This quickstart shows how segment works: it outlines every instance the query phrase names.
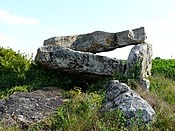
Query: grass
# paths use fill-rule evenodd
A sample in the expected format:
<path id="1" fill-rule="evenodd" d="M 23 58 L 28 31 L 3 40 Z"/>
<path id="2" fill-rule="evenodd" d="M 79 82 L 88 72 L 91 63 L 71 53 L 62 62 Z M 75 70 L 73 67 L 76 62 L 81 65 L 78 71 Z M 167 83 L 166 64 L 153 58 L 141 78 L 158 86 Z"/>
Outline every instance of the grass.
<path id="1" fill-rule="evenodd" d="M 175 86 L 174 75 L 172 75 L 172 72 L 160 71 L 164 66 L 167 69 L 171 68 L 171 71 L 174 71 L 172 64 L 175 62 L 168 61 L 170 65 L 161 65 L 158 60 L 153 62 L 153 75 L 149 79 L 151 83 L 150 92 L 142 90 L 142 89 L 135 79 L 130 79 L 128 82 L 127 76 L 117 73 L 116 74 L 113 79 L 118 79 L 123 82 L 127 82 L 131 86 L 133 90 L 137 91 L 153 108 L 157 114 L 157 120 L 154 124 L 146 126 L 141 123 L 138 125 L 133 124 L 132 127 L 125 127 L 126 120 L 124 114 L 119 110 L 103 113 L 100 111 L 101 105 L 104 100 L 106 91 L 105 86 L 109 79 L 110 78 L 103 78 L 95 82 L 85 82 L 86 86 L 82 84 L 84 83 L 78 84 L 79 79 L 77 79 L 67 74 L 60 72 L 53 71 L 40 66 L 40 65 L 26 58 L 23 54 L 17 53 L 9 49 L 0 48 L 0 99 L 5 99 L 12 94 L 17 91 L 28 92 L 38 89 L 45 86 L 57 86 L 65 90 L 65 94 L 66 99 L 63 106 L 59 108 L 54 115 L 40 122 L 29 125 L 28 131 L 38 131 L 47 130 L 54 131 L 58 130 L 65 131 L 63 130 L 70 131 L 74 130 L 81 131 L 87 130 L 102 131 L 132 131 L 145 130 L 170 131 L 175 129 Z M 20 131 L 19 127 L 13 126 L 9 127 L 5 127 L 5 125 L 1 125 L 0 130 L 5 131 Z M 18 69 L 20 66 L 22 70 Z M 167 62 L 160 62 L 162 63 L 168 63 Z"/>
<path id="2" fill-rule="evenodd" d="M 125 120 L 124 116 L 121 111 L 110 112 L 102 114 L 101 115 L 100 108 L 103 100 L 102 96 L 96 93 L 87 93 L 79 92 L 76 90 L 70 90 L 68 93 L 67 91 L 65 95 L 68 99 L 69 100 L 65 101 L 65 105 L 59 108 L 54 116 L 41 122 L 36 124 L 29 127 L 32 130 L 37 130 L 35 131 L 46 129 L 46 128 L 50 130 L 57 131 L 55 130 L 64 131 L 76 131 L 93 130 L 97 131 L 104 130 L 104 131 L 109 130 L 117 130 L 115 129 L 122 130 L 120 129 L 125 130 L 124 124 Z"/>
<path id="3" fill-rule="evenodd" d="M 149 92 L 145 91 L 144 91 L 140 88 L 136 88 L 136 91 L 151 105 L 156 112 L 157 116 L 157 121 L 158 122 L 154 123 L 153 128 L 155 130 L 160 130 L 165 131 L 163 130 L 170 131 L 174 129 L 175 129 L 175 82 L 171 79 L 163 77 L 165 76 L 159 75 L 154 75 L 149 78 L 151 83 L 150 90 Z"/>
<path id="4" fill-rule="evenodd" d="M 158 95 L 158 97 L 162 99 L 168 103 L 171 104 L 175 104 L 175 81 L 171 79 L 165 78 L 164 76 L 160 76 L 156 75 L 158 76 L 150 77 L 150 80 L 151 84 L 150 89 L 151 91 Z"/>
<path id="5" fill-rule="evenodd" d="M 146 127 L 143 125 L 138 126 L 133 124 L 133 126 L 129 128 L 126 128 L 125 125 L 126 120 L 124 115 L 119 111 L 107 112 L 104 114 L 101 113 L 100 110 L 101 105 L 104 99 L 105 89 L 105 84 L 104 79 L 92 85 L 96 89 L 100 87 L 101 82 L 101 92 L 96 91 L 88 90 L 82 92 L 81 88 L 75 86 L 73 90 L 65 91 L 65 95 L 66 99 L 64 102 L 65 104 L 56 111 L 55 115 L 38 123 L 29 126 L 28 131 L 38 131 L 46 129 L 55 131 L 58 130 L 67 131 L 78 130 L 82 131 L 86 130 L 105 131 L 118 131 L 116 130 L 123 131 L 127 130 L 130 131 L 145 130 L 170 131 L 175 129 L 175 106 L 174 99 L 168 99 L 167 96 L 169 95 L 172 97 L 175 88 L 175 84 L 173 80 L 158 75 L 150 77 L 151 87 L 149 92 L 143 90 L 139 88 L 139 84 L 134 88 L 153 108 L 157 114 L 157 122 L 153 124 Z M 22 87 L 15 87 L 12 91 L 20 91 Z M 12 131 L 16 127 L 9 127 Z M 3 128 L 7 130 L 9 128 Z"/>
<path id="6" fill-rule="evenodd" d="M 76 88 L 67 92 L 65 92 L 65 96 L 67 99 L 64 106 L 59 108 L 54 116 L 40 123 L 31 126 L 30 129 L 41 130 L 47 128 L 51 130 L 64 130 L 69 131 L 76 130 L 85 131 L 83 130 L 106 131 L 129 131 L 148 130 L 153 131 L 151 130 L 162 131 L 173 131 L 175 128 L 175 103 L 166 98 L 170 89 L 172 92 L 175 88 L 175 85 L 173 81 L 169 79 L 162 76 L 150 76 L 151 84 L 151 90 L 148 92 L 140 88 L 138 83 L 135 91 L 139 93 L 153 108 L 157 112 L 157 117 L 156 115 L 157 120 L 154 124 L 145 126 L 140 123 L 140 125 L 133 124 L 132 127 L 126 127 L 125 125 L 127 120 L 121 111 L 115 110 L 117 111 L 110 111 L 103 114 L 100 112 L 100 108 L 105 96 L 98 92 L 89 92 L 88 90 L 84 92 L 81 91 L 81 88 Z M 161 86 L 159 87 L 163 89 L 154 88 L 155 84 Z M 99 81 L 97 85 L 98 87 L 100 82 Z M 104 83 L 101 86 L 103 89 Z M 166 89 L 166 91 L 163 90 Z"/>

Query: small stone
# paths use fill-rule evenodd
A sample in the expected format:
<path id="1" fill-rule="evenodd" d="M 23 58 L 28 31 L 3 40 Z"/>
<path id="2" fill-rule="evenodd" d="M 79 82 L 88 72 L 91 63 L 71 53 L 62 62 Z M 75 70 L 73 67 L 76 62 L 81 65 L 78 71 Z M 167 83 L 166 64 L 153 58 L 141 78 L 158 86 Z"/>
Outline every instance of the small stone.
<path id="1" fill-rule="evenodd" d="M 144 124 L 148 124 L 154 121 L 155 119 L 155 112 L 151 106 L 143 99 L 141 98 L 139 94 L 130 89 L 126 84 L 122 83 L 121 83 L 117 80 L 111 80 L 106 87 L 107 90 L 106 95 L 105 102 L 103 103 L 102 110 L 103 111 L 115 110 L 120 109 L 124 114 L 127 118 L 128 121 L 127 122 L 128 125 L 132 124 L 131 122 L 133 118 L 137 124 L 138 121 L 140 121 L 136 118 L 140 117 L 142 123 Z M 108 93 L 109 92 L 111 93 Z M 142 114 L 139 114 L 140 113 Z M 139 115 L 141 116 L 138 116 Z"/>

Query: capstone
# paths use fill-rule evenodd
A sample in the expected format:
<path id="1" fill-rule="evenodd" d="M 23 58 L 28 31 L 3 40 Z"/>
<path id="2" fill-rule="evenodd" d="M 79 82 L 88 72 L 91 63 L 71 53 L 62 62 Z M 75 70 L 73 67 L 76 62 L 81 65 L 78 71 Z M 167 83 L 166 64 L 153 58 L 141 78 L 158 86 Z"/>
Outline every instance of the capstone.
<path id="1" fill-rule="evenodd" d="M 78 35 L 71 36 L 67 36 L 53 37 L 46 40 L 44 40 L 44 46 L 49 45 L 56 45 L 72 49 L 78 51 L 87 52 L 96 53 L 114 50 L 114 49 L 119 48 L 120 48 L 131 45 L 135 45 L 143 43 L 147 37 L 145 32 L 144 27 L 141 27 L 136 29 L 123 31 L 122 32 L 112 33 L 100 31 L 96 31 L 91 33 Z"/>

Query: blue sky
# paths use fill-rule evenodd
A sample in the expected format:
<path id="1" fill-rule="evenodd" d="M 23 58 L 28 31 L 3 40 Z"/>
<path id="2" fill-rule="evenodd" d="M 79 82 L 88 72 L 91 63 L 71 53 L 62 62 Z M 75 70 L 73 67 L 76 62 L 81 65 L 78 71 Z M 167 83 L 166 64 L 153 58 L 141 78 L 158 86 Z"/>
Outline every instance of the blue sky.
<path id="1" fill-rule="evenodd" d="M 153 44 L 153 58 L 158 56 L 162 58 L 175 58 L 175 13 L 175 0 L 61 0 L 32 0 L 28 1 L 20 0 L 0 0 L 0 46 L 6 47 L 8 46 L 12 48 L 17 51 L 25 52 L 29 54 L 32 52 L 35 54 L 38 47 L 42 46 L 44 40 L 54 36 L 69 35 L 88 33 L 95 31 L 118 32 L 125 30 L 132 29 L 144 26 L 148 37 L 147 42 Z M 102 54 L 107 55 L 111 57 L 120 58 L 127 58 L 131 47 L 125 47 L 127 48 L 118 49 L 112 52 Z"/>

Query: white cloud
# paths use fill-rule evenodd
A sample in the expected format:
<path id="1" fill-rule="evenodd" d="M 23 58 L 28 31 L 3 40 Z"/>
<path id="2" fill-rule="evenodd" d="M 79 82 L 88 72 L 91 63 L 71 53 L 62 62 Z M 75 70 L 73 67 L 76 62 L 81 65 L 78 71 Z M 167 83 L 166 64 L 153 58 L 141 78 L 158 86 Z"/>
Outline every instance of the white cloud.
<path id="1" fill-rule="evenodd" d="M 27 25 L 34 25 L 39 23 L 39 20 L 32 18 L 19 16 L 11 14 L 8 10 L 6 10 L 0 9 L 0 21 L 8 24 L 15 25 L 24 25 L 22 24 Z"/>

